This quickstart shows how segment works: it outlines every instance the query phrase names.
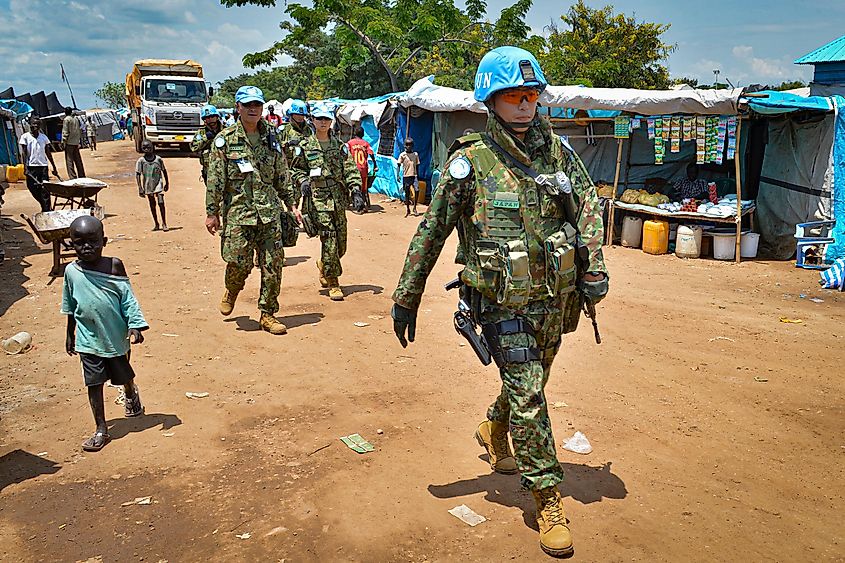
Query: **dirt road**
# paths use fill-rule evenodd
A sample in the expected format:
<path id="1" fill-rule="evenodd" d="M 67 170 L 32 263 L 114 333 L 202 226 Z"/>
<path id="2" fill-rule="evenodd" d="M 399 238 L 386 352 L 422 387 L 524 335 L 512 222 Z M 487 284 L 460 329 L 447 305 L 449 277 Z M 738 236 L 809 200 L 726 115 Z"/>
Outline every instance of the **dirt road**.
<path id="1" fill-rule="evenodd" d="M 204 195 L 195 159 L 166 158 L 173 186 L 166 198 L 171 232 L 152 232 L 148 208 L 134 188 L 134 152 L 129 142 L 111 142 L 84 156 L 88 173 L 111 184 L 99 197 L 106 210 L 107 253 L 122 258 L 151 328 L 132 356 L 147 414 L 139 419 L 124 419 L 113 388 L 106 391 L 112 441 L 101 453 L 83 454 L 79 445 L 94 430 L 77 360 L 63 353 L 64 318 L 58 313 L 62 281 L 47 278 L 51 258 L 17 217 L 38 207 L 21 184 L 7 194 L 2 219 L 8 259 L 0 267 L 0 333 L 4 338 L 22 329 L 33 334 L 35 349 L 25 355 L 0 357 L 0 561 L 75 561 L 101 556 L 103 561 L 535 561 L 547 559 L 538 548 L 531 495 L 520 490 L 518 477 L 492 474 L 471 435 L 500 387 L 494 369 L 481 367 L 451 328 L 455 298 L 441 288 L 456 272 L 452 240 L 432 275 L 420 313 L 417 342 L 404 351 L 394 339 L 388 314 L 390 299 L 415 222 L 397 203 L 381 203 L 382 212 L 350 217 L 349 253 L 344 261 L 347 301 L 332 303 L 317 284 L 318 241 L 304 238 L 287 256 L 279 314 L 290 333 L 277 338 L 257 329 L 258 274 L 254 271 L 230 319 L 216 312 L 224 275 L 218 240 L 203 229 Z M 595 347 L 588 323 L 566 339 L 546 390 L 558 445 L 579 429 L 589 437 L 595 451 L 585 457 L 558 448 L 568 478 L 562 485 L 579 561 L 820 561 L 845 559 L 842 525 L 845 448 L 845 386 L 842 375 L 845 316 L 842 295 L 818 291 L 815 274 L 794 269 L 790 263 L 689 261 L 613 247 L 605 251 L 612 274 L 611 296 L 598 307 L 604 344 Z M 345 447 L 337 437 L 357 432 L 373 442 L 377 451 L 360 456 Z M 472 529 L 446 512 L 463 503 L 489 520 Z M 148 495 L 151 505 L 121 505 Z M 188 391 L 210 393 L 206 399 L 187 399 Z M 804 320 L 801 324 L 780 323 L 780 317 Z"/>

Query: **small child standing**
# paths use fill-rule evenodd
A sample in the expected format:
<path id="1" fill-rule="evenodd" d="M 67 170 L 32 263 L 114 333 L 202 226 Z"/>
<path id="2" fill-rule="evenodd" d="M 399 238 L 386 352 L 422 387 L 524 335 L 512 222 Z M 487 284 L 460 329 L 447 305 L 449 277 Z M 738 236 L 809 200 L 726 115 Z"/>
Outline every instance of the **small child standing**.
<path id="1" fill-rule="evenodd" d="M 140 416 L 144 411 L 138 391 L 134 383 L 135 374 L 129 362 L 130 344 L 141 344 L 144 339 L 141 331 L 149 328 L 131 288 L 124 265 L 120 259 L 102 256 L 103 249 L 107 242 L 101 221 L 94 216 L 83 216 L 75 219 L 70 226 L 70 240 L 79 259 L 65 267 L 61 313 L 67 315 L 66 352 L 70 355 L 79 354 L 89 401 L 96 424 L 96 432 L 82 444 L 83 451 L 100 451 L 110 439 L 105 417 L 104 384 L 109 380 L 115 385 L 123 385 L 125 392 L 125 417 Z"/>
<path id="2" fill-rule="evenodd" d="M 398 165 L 399 169 L 402 173 L 406 208 L 406 218 L 411 214 L 410 208 L 412 203 L 414 216 L 418 216 L 417 207 L 417 195 L 416 191 L 417 181 L 417 169 L 420 161 L 418 153 L 413 150 L 414 144 L 412 139 L 408 138 L 404 142 L 405 152 L 401 153 L 398 159 Z"/>
<path id="3" fill-rule="evenodd" d="M 157 201 L 161 216 L 163 231 L 168 231 L 163 193 L 169 190 L 169 180 L 163 159 L 154 153 L 154 146 L 149 140 L 145 140 L 141 146 L 144 155 L 137 160 L 136 167 L 136 180 L 139 192 L 139 197 L 147 196 L 154 223 L 153 231 L 161 230 L 156 212 L 156 201 Z"/>

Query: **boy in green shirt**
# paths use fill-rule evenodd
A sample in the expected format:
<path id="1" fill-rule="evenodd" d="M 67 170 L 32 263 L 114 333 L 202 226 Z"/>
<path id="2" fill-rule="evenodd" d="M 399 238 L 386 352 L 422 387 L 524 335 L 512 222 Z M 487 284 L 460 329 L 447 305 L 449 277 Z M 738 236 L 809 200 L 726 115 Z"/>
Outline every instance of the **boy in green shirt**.
<path id="1" fill-rule="evenodd" d="M 100 451 L 110 439 L 106 422 L 103 389 L 105 383 L 110 380 L 115 385 L 123 385 L 125 392 L 125 416 L 130 417 L 140 416 L 144 411 L 137 388 L 134 384 L 135 374 L 129 362 L 130 344 L 141 344 L 144 339 L 141 332 L 149 328 L 131 288 L 124 265 L 120 259 L 102 256 L 103 248 L 107 242 L 101 221 L 94 216 L 83 216 L 75 219 L 70 226 L 70 239 L 79 259 L 65 267 L 61 312 L 68 316 L 66 339 L 66 352 L 70 355 L 79 354 L 90 404 L 96 424 L 96 432 L 81 445 L 84 451 Z"/>

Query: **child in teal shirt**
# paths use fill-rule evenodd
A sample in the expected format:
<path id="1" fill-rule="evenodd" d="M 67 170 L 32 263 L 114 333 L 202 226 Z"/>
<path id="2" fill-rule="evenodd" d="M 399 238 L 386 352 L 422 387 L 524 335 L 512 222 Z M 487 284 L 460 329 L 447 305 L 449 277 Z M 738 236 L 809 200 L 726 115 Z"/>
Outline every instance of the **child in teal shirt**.
<path id="1" fill-rule="evenodd" d="M 83 375 L 96 425 L 96 432 L 81 445 L 85 451 L 100 451 L 110 439 L 106 422 L 103 391 L 104 385 L 109 380 L 115 385 L 123 385 L 125 392 L 125 416 L 132 417 L 141 415 L 144 411 L 137 388 L 134 384 L 135 374 L 129 362 L 130 343 L 139 345 L 144 339 L 141 331 L 149 328 L 131 288 L 124 266 L 120 259 L 101 256 L 107 241 L 101 221 L 92 216 L 83 216 L 75 219 L 70 226 L 70 238 L 79 259 L 65 267 L 61 313 L 68 316 L 66 343 L 66 350 L 69 355 L 79 354 L 83 370 Z"/>

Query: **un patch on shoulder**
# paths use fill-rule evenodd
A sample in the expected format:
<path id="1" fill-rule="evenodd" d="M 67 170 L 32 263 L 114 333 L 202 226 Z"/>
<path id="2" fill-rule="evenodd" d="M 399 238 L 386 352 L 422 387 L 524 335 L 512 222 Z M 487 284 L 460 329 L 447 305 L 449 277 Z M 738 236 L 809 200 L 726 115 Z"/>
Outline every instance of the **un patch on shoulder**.
<path id="1" fill-rule="evenodd" d="M 450 164 L 448 169 L 449 173 L 454 179 L 461 180 L 467 178 L 472 169 L 470 163 L 466 157 L 461 156 L 453 160 Z"/>
<path id="2" fill-rule="evenodd" d="M 215 139 L 214 143 L 217 148 L 221 148 L 225 146 L 226 142 L 224 137 L 218 135 Z"/>

